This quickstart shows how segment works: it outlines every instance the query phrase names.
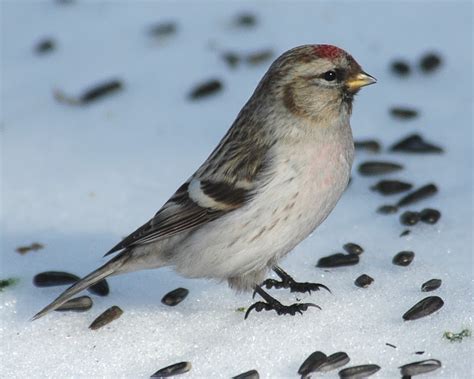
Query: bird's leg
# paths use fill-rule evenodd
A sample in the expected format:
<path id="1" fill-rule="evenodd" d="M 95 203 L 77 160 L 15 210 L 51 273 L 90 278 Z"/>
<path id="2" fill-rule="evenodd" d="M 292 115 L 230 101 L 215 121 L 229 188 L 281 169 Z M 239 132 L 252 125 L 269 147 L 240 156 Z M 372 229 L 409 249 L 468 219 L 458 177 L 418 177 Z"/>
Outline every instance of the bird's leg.
<path id="1" fill-rule="evenodd" d="M 304 293 L 306 292 L 311 293 L 311 291 L 317 291 L 323 288 L 329 292 L 331 292 L 328 287 L 322 284 L 317 283 L 303 282 L 298 282 L 294 280 L 291 276 L 278 266 L 274 266 L 273 271 L 282 279 L 280 281 L 273 279 L 268 279 L 264 281 L 261 285 L 268 289 L 274 288 L 278 289 L 283 288 L 289 288 L 291 292 L 299 292 Z"/>
<path id="2" fill-rule="evenodd" d="M 315 307 L 321 309 L 319 306 L 311 303 L 295 303 L 291 305 L 284 305 L 264 291 L 261 287 L 257 285 L 254 290 L 254 294 L 256 293 L 260 295 L 265 301 L 264 302 L 260 301 L 253 304 L 249 307 L 245 315 L 246 320 L 249 314 L 253 310 L 259 312 L 263 310 L 268 311 L 272 310 L 276 311 L 278 315 L 294 315 L 297 313 L 301 314 L 305 311 L 310 307 Z"/>

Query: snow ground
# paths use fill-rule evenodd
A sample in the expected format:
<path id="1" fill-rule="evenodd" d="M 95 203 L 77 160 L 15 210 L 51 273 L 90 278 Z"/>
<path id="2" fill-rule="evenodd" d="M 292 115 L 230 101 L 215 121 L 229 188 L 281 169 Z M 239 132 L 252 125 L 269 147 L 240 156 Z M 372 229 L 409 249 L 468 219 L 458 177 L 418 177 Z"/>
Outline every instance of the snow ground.
<path id="1" fill-rule="evenodd" d="M 2 88 L 0 137 L 2 145 L 2 225 L 1 278 L 18 277 L 20 283 L 0 293 L 1 341 L 1 377 L 147 377 L 160 368 L 183 360 L 192 362 L 193 369 L 183 377 L 229 377 L 254 368 L 265 378 L 295 377 L 300 364 L 312 351 L 347 352 L 353 364 L 377 363 L 383 368 L 373 378 L 396 378 L 401 364 L 428 358 L 441 359 L 444 368 L 424 377 L 443 378 L 473 378 L 472 338 L 453 344 L 442 338 L 442 332 L 473 328 L 473 269 L 472 6 L 472 2 L 95 2 L 77 1 L 65 6 L 51 1 L 2 1 Z M 279 53 L 302 43 L 332 43 L 347 49 L 379 83 L 361 91 L 354 108 L 352 123 L 355 138 L 378 138 L 385 146 L 414 131 L 445 148 L 445 155 L 419 155 L 358 153 L 356 164 L 366 159 L 387 159 L 403 163 L 407 169 L 390 177 L 408 180 L 418 186 L 434 181 L 440 188 L 439 194 L 409 209 L 437 208 L 444 214 L 436 226 L 417 225 L 409 236 L 401 238 L 398 217 L 375 214 L 377 206 L 393 201 L 367 190 L 378 178 L 362 178 L 354 171 L 353 182 L 328 220 L 281 264 L 299 280 L 325 283 L 333 292 L 296 296 L 281 290 L 271 293 L 288 304 L 297 298 L 319 304 L 323 311 L 309 310 L 304 316 L 279 317 L 272 313 L 252 313 L 246 322 L 236 308 L 252 304 L 249 294 L 236 295 L 225 286 L 202 280 L 186 280 L 167 270 L 140 272 L 110 279 L 111 294 L 97 299 L 91 312 L 79 314 L 53 314 L 32 323 L 28 319 L 61 292 L 61 288 L 36 289 L 30 281 L 37 272 L 63 269 L 83 276 L 103 262 L 102 254 L 125 235 L 147 220 L 208 154 L 227 129 L 269 65 L 229 69 L 218 56 L 221 50 L 251 51 L 269 47 Z M 83 108 L 59 104 L 51 94 L 56 87 L 74 95 L 93 83 L 111 77 L 124 78 L 125 91 Z M 444 56 L 443 69 L 429 76 L 416 73 L 403 80 L 388 72 L 389 60 L 402 56 L 415 63 L 422 53 L 434 49 Z M 430 278 L 442 278 L 443 286 L 432 294 L 443 297 L 445 305 L 436 315 L 405 323 L 400 316 L 425 295 L 418 288 Z M 366 248 L 359 265 L 326 271 L 313 267 L 320 257 L 337 251 L 350 240 Z M 212 76 L 222 78 L 226 86 L 222 94 L 197 102 L 189 102 L 185 96 L 193 85 Z M 112 304 L 124 309 L 122 318 L 94 333 L 87 328 L 93 319 Z M 157 42 L 146 33 L 151 23 L 174 20 L 180 25 L 176 36 Z M 386 111 L 393 105 L 410 105 L 421 109 L 421 117 L 413 121 L 394 121 Z M 191 290 L 187 300 L 173 309 L 160 304 L 161 296 L 180 285 Z M 229 25 L 233 17 L 242 10 L 258 14 L 259 24 L 251 30 L 238 30 Z M 59 47 L 49 55 L 34 55 L 33 45 L 42 37 L 53 36 Z M 405 268 L 393 266 L 390 258 L 400 250 L 415 250 L 414 264 Z M 45 244 L 45 249 L 20 256 L 15 247 L 37 241 Z M 357 289 L 352 281 L 364 272 L 376 279 L 368 289 Z M 337 370 L 323 375 L 336 378 Z"/>

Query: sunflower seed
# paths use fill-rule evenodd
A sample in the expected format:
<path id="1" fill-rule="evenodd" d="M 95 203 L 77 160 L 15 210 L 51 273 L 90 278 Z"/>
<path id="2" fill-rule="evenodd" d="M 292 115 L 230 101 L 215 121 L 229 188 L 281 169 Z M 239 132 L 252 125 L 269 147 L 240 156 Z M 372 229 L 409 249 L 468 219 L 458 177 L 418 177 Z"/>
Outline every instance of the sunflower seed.
<path id="1" fill-rule="evenodd" d="M 418 112 L 416 109 L 404 107 L 392 107 L 390 110 L 390 114 L 394 117 L 396 118 L 408 120 L 408 119 L 412 119 L 418 116 Z"/>
<path id="2" fill-rule="evenodd" d="M 437 289 L 441 286 L 442 282 L 442 280 L 440 279 L 432 279 L 422 284 L 421 291 L 425 292 L 429 292 Z"/>
<path id="3" fill-rule="evenodd" d="M 169 306 L 174 306 L 178 304 L 184 300 L 190 292 L 185 288 L 180 287 L 166 294 L 161 300 L 162 303 Z"/>
<path id="4" fill-rule="evenodd" d="M 436 224 L 439 219 L 440 219 L 441 215 L 441 214 L 438 210 L 429 208 L 424 208 L 420 213 L 420 217 L 421 221 L 430 224 Z"/>
<path id="5" fill-rule="evenodd" d="M 189 362 L 180 362 L 175 364 L 174 364 L 161 369 L 154 373 L 151 377 L 152 378 L 162 378 L 169 377 L 185 373 L 190 371 L 192 367 L 191 363 Z"/>
<path id="6" fill-rule="evenodd" d="M 404 230 L 400 235 L 400 237 L 406 236 L 410 234 L 411 232 L 411 231 L 407 229 L 408 230 Z"/>
<path id="7" fill-rule="evenodd" d="M 402 316 L 404 320 L 413 320 L 421 318 L 429 315 L 435 312 L 441 308 L 444 304 L 443 300 L 437 296 L 431 296 L 423 299 L 416 304 L 411 308 Z"/>
<path id="8" fill-rule="evenodd" d="M 108 295 L 110 291 L 109 288 L 107 281 L 104 279 L 100 281 L 93 285 L 88 288 L 88 291 L 96 295 L 100 296 L 104 296 Z"/>
<path id="9" fill-rule="evenodd" d="M 90 329 L 95 330 L 96 330 L 102 327 L 119 318 L 123 313 L 123 311 L 117 306 L 112 306 L 105 311 L 95 319 L 89 327 Z"/>
<path id="10" fill-rule="evenodd" d="M 413 134 L 406 137 L 400 141 L 396 143 L 390 147 L 390 151 L 398 152 L 421 153 L 442 153 L 443 149 L 440 147 L 430 143 L 426 142 L 419 134 Z"/>
<path id="11" fill-rule="evenodd" d="M 398 212 L 398 207 L 394 205 L 381 205 L 377 210 L 378 213 L 383 214 L 393 214 L 397 212 Z"/>
<path id="12" fill-rule="evenodd" d="M 311 373 L 318 370 L 321 365 L 327 362 L 327 355 L 320 351 L 316 351 L 311 354 L 311 355 L 307 357 L 298 370 L 298 375 L 299 373 L 302 377 L 306 377 Z"/>
<path id="13" fill-rule="evenodd" d="M 374 280 L 373 278 L 365 274 L 363 274 L 357 278 L 354 283 L 355 283 L 356 286 L 363 288 L 367 288 Z"/>
<path id="14" fill-rule="evenodd" d="M 415 255 L 414 252 L 410 251 L 402 251 L 398 253 L 393 257 L 392 263 L 399 266 L 408 266 L 413 260 Z"/>
<path id="15" fill-rule="evenodd" d="M 55 91 L 54 95 L 57 100 L 61 102 L 73 105 L 84 105 L 100 99 L 101 98 L 123 89 L 123 85 L 121 81 L 117 79 L 113 79 L 98 84 L 88 89 L 81 95 L 77 98 L 66 94 L 61 91 Z"/>
<path id="16" fill-rule="evenodd" d="M 38 287 L 46 287 L 63 285 L 70 284 L 77 282 L 80 278 L 73 274 L 65 272 L 55 271 L 49 271 L 36 274 L 33 279 L 33 284 Z"/>
<path id="17" fill-rule="evenodd" d="M 361 140 L 359 141 L 354 141 L 354 146 L 356 150 L 364 150 L 370 152 L 377 153 L 381 150 L 381 146 L 379 142 L 375 140 Z"/>
<path id="18" fill-rule="evenodd" d="M 240 13 L 235 19 L 235 23 L 237 26 L 244 27 L 252 27 L 256 25 L 257 23 L 257 17 L 254 15 L 250 13 Z"/>
<path id="19" fill-rule="evenodd" d="M 260 378 L 259 374 L 257 370 L 251 370 L 246 372 L 245 372 L 236 376 L 232 377 L 232 379 L 258 379 Z"/>
<path id="20" fill-rule="evenodd" d="M 403 225 L 411 226 L 416 224 L 419 222 L 420 218 L 420 213 L 416 212 L 409 211 L 405 211 L 404 213 L 400 215 L 400 223 Z"/>
<path id="21" fill-rule="evenodd" d="M 364 251 L 364 250 L 360 245 L 353 243 L 346 243 L 344 246 L 343 244 L 343 248 L 347 253 L 352 254 L 361 255 Z"/>
<path id="22" fill-rule="evenodd" d="M 220 80 L 216 79 L 212 79 L 210 80 L 197 85 L 191 92 L 189 95 L 190 99 L 194 100 L 214 94 L 222 90 L 223 86 L 222 82 Z"/>
<path id="23" fill-rule="evenodd" d="M 229 67 L 234 68 L 240 63 L 240 57 L 237 53 L 231 52 L 226 52 L 222 54 L 222 57 Z"/>
<path id="24" fill-rule="evenodd" d="M 172 35 L 175 34 L 177 30 L 177 26 L 175 22 L 174 22 L 168 21 L 170 22 L 164 22 L 153 25 L 149 30 L 150 35 L 154 36 L 155 37 L 167 37 Z"/>
<path id="25" fill-rule="evenodd" d="M 251 65 L 257 65 L 261 63 L 263 63 L 267 61 L 273 57 L 274 53 L 271 49 L 265 49 L 247 55 L 245 58 L 246 62 Z"/>
<path id="26" fill-rule="evenodd" d="M 413 354 L 420 355 L 422 355 L 426 352 L 422 351 L 417 351 Z"/>
<path id="27" fill-rule="evenodd" d="M 406 376 L 413 376 L 426 373 L 437 370 L 441 367 L 441 361 L 434 359 L 425 360 L 411 363 L 399 367 L 400 369 L 401 375 Z"/>
<path id="28" fill-rule="evenodd" d="M 316 266 L 320 268 L 330 268 L 335 267 L 355 265 L 359 262 L 359 256 L 355 254 L 349 254 L 337 253 L 332 255 L 321 258 L 318 262 Z"/>
<path id="29" fill-rule="evenodd" d="M 432 196 L 438 192 L 438 189 L 435 184 L 431 183 L 421 187 L 414 191 L 408 194 L 398 201 L 397 206 L 401 207 L 403 206 L 410 205 L 417 202 Z"/>
<path id="30" fill-rule="evenodd" d="M 36 46 L 35 47 L 35 52 L 38 54 L 43 54 L 51 52 L 55 49 L 55 42 L 53 39 L 49 38 L 45 38 L 38 42 Z"/>
<path id="31" fill-rule="evenodd" d="M 421 57 L 419 65 L 421 70 L 426 73 L 428 73 L 434 71 L 441 65 L 442 61 L 442 60 L 439 54 L 432 52 L 431 53 L 427 53 Z"/>
<path id="32" fill-rule="evenodd" d="M 44 248 L 44 245 L 40 243 L 34 242 L 32 244 L 24 246 L 20 246 L 16 248 L 16 252 L 20 253 L 21 254 L 25 254 L 31 251 L 36 251 Z"/>
<path id="33" fill-rule="evenodd" d="M 409 66 L 408 62 L 407 62 L 403 60 L 396 60 L 391 63 L 391 71 L 401 76 L 406 76 L 410 74 L 411 70 L 410 66 Z"/>
<path id="34" fill-rule="evenodd" d="M 350 360 L 349 356 L 344 352 L 337 352 L 327 357 L 327 361 L 320 366 L 318 370 L 318 371 L 325 372 L 333 370 L 343 366 L 347 364 Z"/>
<path id="35" fill-rule="evenodd" d="M 396 180 L 381 180 L 376 184 L 369 188 L 374 191 L 376 191 L 383 195 L 389 195 L 396 194 L 412 189 L 413 185 L 409 183 Z"/>
<path id="36" fill-rule="evenodd" d="M 380 366 L 372 364 L 365 365 L 355 366 L 348 368 L 339 371 L 339 377 L 342 379 L 360 379 L 368 377 L 380 370 Z"/>
<path id="37" fill-rule="evenodd" d="M 361 175 L 368 176 L 372 176 L 392 173 L 403 169 L 403 166 L 399 164 L 391 162 L 377 161 L 368 161 L 359 165 L 358 170 Z"/>
<path id="38" fill-rule="evenodd" d="M 56 309 L 56 311 L 72 311 L 81 312 L 89 310 L 92 306 L 93 304 L 92 299 L 88 296 L 82 296 L 80 297 L 74 298 L 61 305 L 61 306 Z"/>

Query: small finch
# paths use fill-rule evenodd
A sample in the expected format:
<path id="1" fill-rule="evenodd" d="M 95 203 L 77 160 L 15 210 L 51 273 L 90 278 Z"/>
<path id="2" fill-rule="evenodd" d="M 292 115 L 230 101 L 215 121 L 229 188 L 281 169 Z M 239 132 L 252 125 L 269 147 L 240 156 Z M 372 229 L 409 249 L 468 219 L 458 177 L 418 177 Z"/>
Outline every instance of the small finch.
<path id="1" fill-rule="evenodd" d="M 306 303 L 283 305 L 261 288 L 288 288 L 292 291 L 304 292 L 327 287 L 316 283 L 299 283 L 278 266 L 278 262 L 325 220 L 340 198 L 348 183 L 354 152 L 353 139 L 349 121 L 354 96 L 360 88 L 376 82 L 374 78 L 363 71 L 353 57 L 340 48 L 329 45 L 304 45 L 287 51 L 275 60 L 240 113 L 227 133 L 207 159 L 150 220 L 112 248 L 106 255 L 117 254 L 114 258 L 70 287 L 49 305 L 35 315 L 36 319 L 57 308 L 76 294 L 108 276 L 139 270 L 169 266 L 185 277 L 224 280 L 235 290 L 253 290 L 265 300 L 252 305 L 247 311 L 275 310 L 279 314 L 301 313 L 314 304 Z M 270 279 L 262 283 L 265 274 L 273 269 L 282 281 Z"/>

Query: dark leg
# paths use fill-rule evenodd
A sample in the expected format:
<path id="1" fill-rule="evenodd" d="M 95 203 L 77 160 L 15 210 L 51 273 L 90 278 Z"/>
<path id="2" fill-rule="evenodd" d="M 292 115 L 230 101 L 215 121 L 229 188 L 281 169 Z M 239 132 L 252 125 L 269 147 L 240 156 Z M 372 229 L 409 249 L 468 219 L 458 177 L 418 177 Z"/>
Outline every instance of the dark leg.
<path id="1" fill-rule="evenodd" d="M 282 304 L 263 290 L 260 286 L 256 286 L 254 292 L 260 295 L 265 301 L 265 302 L 260 301 L 255 303 L 249 307 L 245 315 L 246 320 L 251 311 L 255 309 L 255 311 L 259 312 L 263 310 L 267 311 L 274 310 L 276 311 L 278 315 L 288 315 L 286 314 L 294 315 L 297 313 L 301 314 L 305 311 L 310 307 L 315 307 L 321 309 L 319 306 L 311 303 L 297 303 L 287 306 Z"/>

